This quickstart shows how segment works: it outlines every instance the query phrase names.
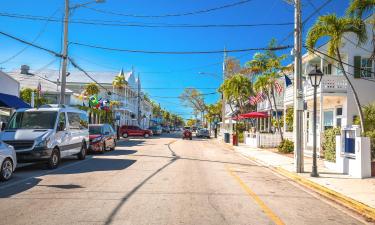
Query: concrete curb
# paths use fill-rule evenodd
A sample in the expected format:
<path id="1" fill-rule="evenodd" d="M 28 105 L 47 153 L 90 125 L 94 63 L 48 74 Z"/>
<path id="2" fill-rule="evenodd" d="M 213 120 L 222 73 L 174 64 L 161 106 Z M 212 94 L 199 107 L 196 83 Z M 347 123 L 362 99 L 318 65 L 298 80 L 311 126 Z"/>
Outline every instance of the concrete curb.
<path id="1" fill-rule="evenodd" d="M 343 206 L 352 210 L 361 215 L 371 222 L 375 222 L 375 208 L 369 206 L 365 204 L 344 195 L 330 189 L 310 180 L 295 173 L 286 170 L 280 167 L 276 167 L 268 165 L 267 163 L 252 157 L 241 154 L 244 156 L 263 165 L 269 167 L 273 171 L 279 174 L 292 180 L 297 183 L 302 185 L 333 201 Z"/>

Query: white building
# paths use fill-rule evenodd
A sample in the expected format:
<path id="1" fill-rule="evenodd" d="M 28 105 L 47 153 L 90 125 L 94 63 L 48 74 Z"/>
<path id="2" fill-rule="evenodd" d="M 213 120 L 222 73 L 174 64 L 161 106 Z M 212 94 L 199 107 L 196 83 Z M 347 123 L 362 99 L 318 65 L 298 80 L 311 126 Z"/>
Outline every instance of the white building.
<path id="1" fill-rule="evenodd" d="M 307 74 L 317 65 L 324 73 L 321 83 L 317 90 L 317 140 L 321 139 L 321 135 L 325 129 L 336 127 L 347 127 L 352 125 L 355 117 L 358 116 L 358 112 L 352 91 L 339 66 L 338 62 L 322 54 L 317 53 L 306 53 L 303 57 L 303 92 L 305 105 L 303 131 L 304 129 L 304 146 L 308 154 L 312 147 L 312 125 L 313 97 L 313 88 L 307 78 Z M 368 25 L 368 37 L 370 37 L 366 44 L 360 46 L 356 46 L 357 40 L 354 35 L 347 35 L 343 41 L 343 45 L 340 49 L 344 63 L 344 68 L 348 75 L 357 93 L 362 106 L 371 103 L 375 101 L 375 92 L 374 61 L 370 60 L 371 54 L 371 50 L 373 49 L 371 27 L 373 25 Z M 284 109 L 293 107 L 293 86 L 289 86 L 285 91 L 284 100 Z M 317 49 L 323 53 L 327 53 L 327 43 Z M 366 69 L 368 72 L 356 69 L 353 67 Z M 320 148 L 320 143 L 318 142 L 318 148 Z"/>
<path id="2" fill-rule="evenodd" d="M 8 73 L 11 77 L 19 82 L 21 90 L 25 88 L 38 89 L 38 86 L 40 86 L 43 97 L 47 99 L 49 103 L 54 104 L 58 103 L 60 98 L 60 86 L 50 80 L 44 76 L 39 74 L 35 74 L 31 71 L 29 66 L 25 65 L 22 65 L 20 71 L 16 71 Z M 65 104 L 69 104 L 73 91 L 66 89 L 65 100 Z"/>

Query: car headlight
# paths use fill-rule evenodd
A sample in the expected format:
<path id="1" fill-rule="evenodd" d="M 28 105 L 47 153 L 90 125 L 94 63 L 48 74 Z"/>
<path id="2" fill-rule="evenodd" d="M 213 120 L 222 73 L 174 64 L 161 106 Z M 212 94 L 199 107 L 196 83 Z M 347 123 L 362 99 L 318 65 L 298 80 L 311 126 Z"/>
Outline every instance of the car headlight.
<path id="1" fill-rule="evenodd" d="M 39 140 L 35 146 L 36 147 L 47 147 L 49 140 L 48 138 L 40 140 Z"/>
<path id="2" fill-rule="evenodd" d="M 91 142 L 97 142 L 101 141 L 102 137 L 100 136 L 98 137 L 97 137 L 91 140 Z"/>

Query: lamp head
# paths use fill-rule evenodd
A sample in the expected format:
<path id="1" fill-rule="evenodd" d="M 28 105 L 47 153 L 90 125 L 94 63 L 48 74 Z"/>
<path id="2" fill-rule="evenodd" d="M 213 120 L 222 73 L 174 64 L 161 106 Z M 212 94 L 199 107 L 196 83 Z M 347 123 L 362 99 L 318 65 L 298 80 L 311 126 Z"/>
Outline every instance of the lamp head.
<path id="1" fill-rule="evenodd" d="M 318 67 L 316 64 L 315 69 L 314 69 L 308 74 L 310 81 L 311 85 L 314 87 L 318 87 L 320 85 L 322 77 L 323 77 L 323 73 L 322 72 Z"/>

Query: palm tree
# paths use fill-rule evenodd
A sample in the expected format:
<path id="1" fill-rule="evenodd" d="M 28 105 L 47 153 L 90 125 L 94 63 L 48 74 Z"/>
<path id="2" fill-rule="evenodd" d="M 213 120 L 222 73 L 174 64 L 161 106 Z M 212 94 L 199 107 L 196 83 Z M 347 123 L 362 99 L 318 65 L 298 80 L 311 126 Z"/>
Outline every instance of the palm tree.
<path id="1" fill-rule="evenodd" d="M 263 76 L 259 76 L 255 82 L 253 87 L 256 92 L 262 92 L 266 97 L 269 103 L 270 107 L 270 112 L 272 118 L 273 112 L 273 106 L 271 101 L 270 94 L 272 87 L 271 81 L 269 75 L 261 75 Z M 269 126 L 269 131 L 271 131 L 271 126 Z"/>
<path id="2" fill-rule="evenodd" d="M 340 48 L 342 45 L 342 40 L 345 34 L 353 33 L 357 37 L 359 45 L 364 43 L 367 39 L 366 29 L 364 23 L 361 19 L 357 18 L 345 18 L 347 17 L 339 18 L 333 14 L 329 14 L 331 15 L 320 16 L 317 21 L 310 29 L 307 36 L 306 43 L 308 50 L 312 52 L 318 40 L 324 37 L 329 37 L 328 48 L 328 54 L 332 57 L 337 56 L 340 68 L 342 70 L 343 74 L 352 90 L 355 100 L 359 114 L 360 119 L 361 131 L 364 132 L 363 112 L 361 107 L 357 93 L 344 68 L 343 63 L 340 52 Z"/>
<path id="3" fill-rule="evenodd" d="M 86 84 L 85 90 L 86 94 L 90 96 L 91 95 L 97 95 L 100 91 L 99 86 L 95 83 L 91 83 L 87 85 Z"/>
<path id="4" fill-rule="evenodd" d="M 112 82 L 113 87 L 119 90 L 120 93 L 122 91 L 120 90 L 125 90 L 125 86 L 127 85 L 127 80 L 126 82 L 125 76 L 122 68 L 120 72 L 117 76 L 116 75 L 113 81 Z"/>
<path id="5" fill-rule="evenodd" d="M 375 7 L 375 0 L 352 0 L 347 10 L 347 14 L 352 17 L 356 17 L 360 19 L 362 19 L 364 13 L 373 11 Z M 375 31 L 374 33 L 375 23 L 375 18 L 373 15 L 373 18 L 370 23 L 372 23 L 373 26 L 372 29 L 373 38 L 372 43 L 375 44 Z M 372 57 L 375 57 L 375 45 L 372 53 Z"/>

